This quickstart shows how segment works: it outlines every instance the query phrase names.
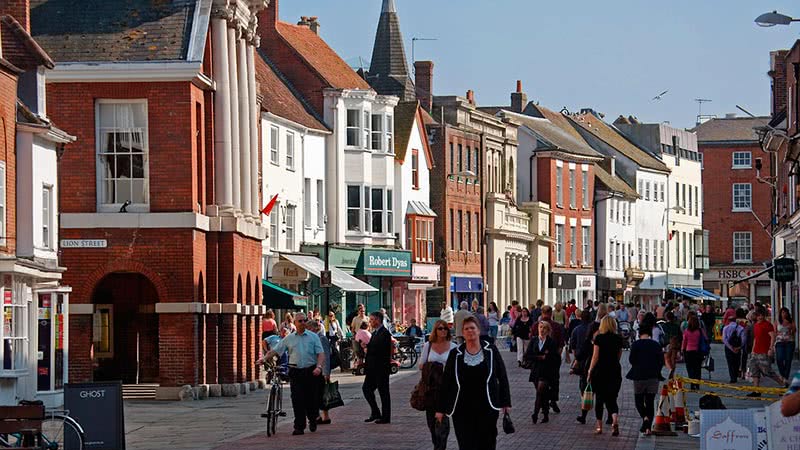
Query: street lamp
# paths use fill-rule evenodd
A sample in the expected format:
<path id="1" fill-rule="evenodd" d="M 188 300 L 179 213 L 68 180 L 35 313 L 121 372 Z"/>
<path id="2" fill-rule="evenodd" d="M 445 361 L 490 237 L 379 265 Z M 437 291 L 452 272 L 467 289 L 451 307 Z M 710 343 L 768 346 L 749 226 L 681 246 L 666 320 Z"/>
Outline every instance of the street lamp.
<path id="1" fill-rule="evenodd" d="M 800 19 L 795 19 L 789 16 L 779 13 L 776 11 L 766 13 L 762 14 L 755 19 L 755 23 L 759 26 L 764 27 L 771 27 L 777 25 L 789 25 L 793 22 L 800 21 Z"/>

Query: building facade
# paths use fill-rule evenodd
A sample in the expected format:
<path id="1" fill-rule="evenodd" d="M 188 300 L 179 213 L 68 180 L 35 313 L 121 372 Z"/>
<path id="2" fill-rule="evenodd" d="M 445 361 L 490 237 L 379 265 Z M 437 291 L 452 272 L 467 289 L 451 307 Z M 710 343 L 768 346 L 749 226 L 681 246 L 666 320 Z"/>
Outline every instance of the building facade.
<path id="1" fill-rule="evenodd" d="M 0 148 L 6 149 L 0 156 L 0 268 L 2 299 L 2 325 L 0 335 L 0 405 L 16 406 L 20 400 L 42 400 L 49 408 L 63 405 L 63 387 L 69 380 L 69 286 L 61 283 L 64 270 L 59 261 L 58 204 L 59 184 L 57 158 L 75 138 L 55 126 L 48 115 L 45 87 L 47 72 L 54 68 L 54 62 L 30 35 L 30 7 L 27 2 L 9 2 L 0 6 L 0 136 Z"/>
<path id="2" fill-rule="evenodd" d="M 714 176 L 703 176 L 703 197 L 705 201 L 703 220 L 704 228 L 709 230 L 709 250 L 710 266 L 703 276 L 705 289 L 736 303 L 757 301 L 769 303 L 771 295 L 771 281 L 765 269 L 772 263 L 772 241 L 769 229 L 764 228 L 771 222 L 772 188 L 766 181 L 772 172 L 772 158 L 761 149 L 759 130 L 763 133 L 769 121 L 769 117 L 749 118 L 739 118 L 730 115 L 723 118 L 713 118 L 697 126 L 694 130 L 697 135 L 699 150 L 702 156 L 703 172 Z"/>
<path id="3" fill-rule="evenodd" d="M 257 14 L 267 2 L 187 2 L 142 9 L 123 1 L 105 2 L 104 6 L 139 18 L 138 23 L 114 22 L 95 34 L 95 24 L 105 19 L 106 9 L 79 11 L 67 5 L 39 0 L 32 16 L 33 35 L 61 61 L 48 79 L 47 90 L 53 117 L 79 136 L 74 149 L 59 160 L 63 186 L 61 198 L 61 237 L 77 244 L 62 251 L 63 262 L 71 267 L 63 279 L 73 285 L 69 373 L 72 381 L 122 380 L 126 384 L 152 383 L 156 398 L 178 399 L 183 385 L 210 385 L 210 395 L 246 393 L 257 377 L 255 365 L 263 306 L 261 300 L 261 241 L 267 236 L 259 216 L 261 198 L 258 180 L 259 126 L 255 76 Z M 80 37 L 86 30 L 56 26 L 65 22 L 91 27 L 93 40 Z"/>
<path id="4" fill-rule="evenodd" d="M 686 297 L 698 300 L 718 300 L 718 295 L 703 290 L 702 274 L 708 267 L 708 234 L 703 228 L 702 170 L 700 156 L 697 146 L 697 137 L 695 133 L 675 128 L 665 124 L 644 124 L 632 117 L 620 117 L 613 123 L 626 137 L 663 161 L 670 171 L 664 196 L 666 205 L 663 215 L 664 220 L 667 225 L 667 240 L 665 260 L 667 269 L 665 283 L 669 295 L 680 298 Z M 661 202 L 661 191 L 657 196 Z M 647 183 L 643 185 L 646 192 Z"/>

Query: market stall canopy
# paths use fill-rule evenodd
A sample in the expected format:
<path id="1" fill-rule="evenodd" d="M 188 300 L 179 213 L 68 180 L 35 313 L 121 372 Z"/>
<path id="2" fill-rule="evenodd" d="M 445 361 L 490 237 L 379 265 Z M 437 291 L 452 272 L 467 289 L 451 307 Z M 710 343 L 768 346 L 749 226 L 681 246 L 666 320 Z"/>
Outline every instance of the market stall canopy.
<path id="1" fill-rule="evenodd" d="M 307 306 L 307 297 L 301 295 L 297 293 L 263 279 L 262 287 L 263 304 L 269 308 L 278 309 L 305 309 Z"/>
<path id="2" fill-rule="evenodd" d="M 332 284 L 347 292 L 377 292 L 378 289 L 350 275 L 335 267 L 331 266 L 329 268 L 331 272 Z M 281 255 L 286 259 L 290 261 L 318 278 L 325 267 L 324 261 L 314 256 L 304 255 Z"/>

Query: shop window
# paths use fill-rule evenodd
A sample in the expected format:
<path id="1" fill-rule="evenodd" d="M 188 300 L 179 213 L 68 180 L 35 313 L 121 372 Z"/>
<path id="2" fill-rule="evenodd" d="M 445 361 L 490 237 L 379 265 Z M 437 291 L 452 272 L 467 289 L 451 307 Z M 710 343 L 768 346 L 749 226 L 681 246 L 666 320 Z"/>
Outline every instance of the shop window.
<path id="1" fill-rule="evenodd" d="M 93 321 L 92 336 L 94 348 L 94 358 L 114 358 L 114 335 L 113 312 L 113 305 L 105 305 L 95 305 L 95 311 L 93 315 Z"/>
<path id="2" fill-rule="evenodd" d="M 64 329 L 66 325 L 64 321 L 65 304 L 68 300 L 67 294 L 52 292 L 38 294 L 38 307 L 37 314 L 39 351 L 37 369 L 37 391 L 50 391 L 62 389 L 64 382 Z"/>
<path id="3" fill-rule="evenodd" d="M 26 366 L 28 338 L 27 328 L 28 306 L 25 297 L 21 292 L 13 292 L 9 287 L 0 288 L 2 295 L 3 326 L 0 335 L 1 344 L 0 349 L 0 360 L 2 360 L 2 369 L 7 371 L 26 370 Z"/>

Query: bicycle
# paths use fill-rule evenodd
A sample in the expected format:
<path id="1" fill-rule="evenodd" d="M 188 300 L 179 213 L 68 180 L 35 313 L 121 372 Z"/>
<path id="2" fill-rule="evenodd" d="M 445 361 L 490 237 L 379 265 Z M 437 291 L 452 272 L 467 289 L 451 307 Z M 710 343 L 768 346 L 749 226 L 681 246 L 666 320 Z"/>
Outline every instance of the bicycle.
<path id="1" fill-rule="evenodd" d="M 15 433 L 0 435 L 0 448 L 12 448 L 29 447 L 34 444 L 34 448 L 45 450 L 85 450 L 85 437 L 84 430 L 76 420 L 69 416 L 69 410 L 50 410 L 45 412 L 45 417 L 42 422 L 41 431 L 36 435 L 31 435 L 27 433 Z M 35 405 L 40 403 L 22 401 L 20 405 Z"/>
<path id="2" fill-rule="evenodd" d="M 282 410 L 283 383 L 288 379 L 286 375 L 279 370 L 276 364 L 272 361 L 265 362 L 265 368 L 267 372 L 267 379 L 271 384 L 267 398 L 266 407 L 266 411 L 260 416 L 267 419 L 267 436 L 269 437 L 276 434 L 276 430 L 278 418 L 287 416 L 286 412 Z"/>

